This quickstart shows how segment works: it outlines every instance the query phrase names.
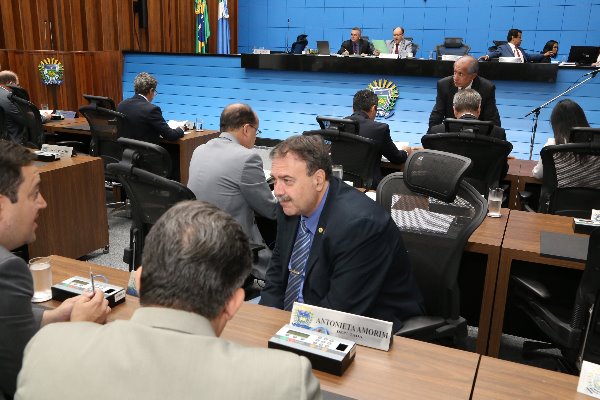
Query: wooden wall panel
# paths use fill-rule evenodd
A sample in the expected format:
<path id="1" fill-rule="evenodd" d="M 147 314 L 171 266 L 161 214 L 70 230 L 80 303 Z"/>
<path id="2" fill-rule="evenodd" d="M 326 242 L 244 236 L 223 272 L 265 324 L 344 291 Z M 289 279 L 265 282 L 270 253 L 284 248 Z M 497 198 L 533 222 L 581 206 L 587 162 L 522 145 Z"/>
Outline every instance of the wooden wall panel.
<path id="1" fill-rule="evenodd" d="M 76 111 L 80 106 L 86 103 L 82 96 L 83 93 L 112 97 L 118 104 L 122 99 L 122 88 L 121 79 L 123 68 L 123 57 L 121 52 L 117 51 L 87 52 L 62 52 L 7 50 L 0 50 L 0 63 L 3 69 L 9 69 L 14 71 L 19 75 L 21 85 L 28 90 L 32 101 L 39 106 L 42 103 L 48 103 L 51 108 Z M 64 69 L 64 83 L 59 86 L 47 86 L 43 84 L 37 67 L 40 61 L 48 57 L 55 57 L 63 63 Z"/>
<path id="2" fill-rule="evenodd" d="M 177 53 L 193 53 L 195 49 L 195 16 L 193 12 L 194 0 L 148 0 L 148 28 L 139 28 L 137 15 L 133 10 L 133 0 L 0 0 L 0 48 L 15 50 L 97 51 L 143 51 Z M 207 0 L 211 32 L 208 44 L 209 54 L 217 51 L 217 16 L 219 0 Z M 237 14 L 238 0 L 229 0 L 231 43 L 231 53 L 237 53 Z"/>

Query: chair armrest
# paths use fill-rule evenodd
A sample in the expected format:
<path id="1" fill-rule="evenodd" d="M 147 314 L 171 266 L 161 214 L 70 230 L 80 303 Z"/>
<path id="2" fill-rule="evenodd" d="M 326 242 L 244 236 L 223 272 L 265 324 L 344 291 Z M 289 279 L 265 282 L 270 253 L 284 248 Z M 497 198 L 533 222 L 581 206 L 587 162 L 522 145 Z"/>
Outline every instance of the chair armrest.
<path id="1" fill-rule="evenodd" d="M 545 285 L 540 282 L 533 279 L 527 278 L 512 274 L 510 279 L 512 283 L 518 286 L 517 290 L 523 290 L 528 293 L 536 296 L 541 299 L 548 299 L 551 297 L 551 293 Z"/>
<path id="2" fill-rule="evenodd" d="M 394 334 L 398 336 L 417 338 L 426 338 L 434 335 L 436 328 L 445 325 L 446 322 L 444 318 L 433 316 L 416 316 L 405 320 L 403 326 Z"/>
<path id="3" fill-rule="evenodd" d="M 536 212 L 529 204 L 529 202 L 533 195 L 531 192 L 527 191 L 522 191 L 518 193 L 521 205 L 522 205 L 523 209 L 529 212 Z"/>

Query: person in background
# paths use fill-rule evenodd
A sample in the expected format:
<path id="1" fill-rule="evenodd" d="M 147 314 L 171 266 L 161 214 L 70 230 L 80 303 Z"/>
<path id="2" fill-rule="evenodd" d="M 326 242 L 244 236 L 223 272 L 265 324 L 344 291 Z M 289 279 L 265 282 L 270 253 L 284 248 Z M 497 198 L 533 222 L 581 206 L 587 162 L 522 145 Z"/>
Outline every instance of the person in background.
<path id="1" fill-rule="evenodd" d="M 272 220 L 276 217 L 276 200 L 267 183 L 261 157 L 253 149 L 259 130 L 259 118 L 248 104 L 229 104 L 222 112 L 220 118 L 220 136 L 195 149 L 190 163 L 188 187 L 194 192 L 196 199 L 206 201 L 218 207 L 232 216 L 240 225 L 253 244 L 263 244 L 264 242 L 255 220 L 255 213 Z M 252 272 L 254 276 L 263 279 L 271 253 L 265 249 L 260 252 L 259 262 Z"/>
<path id="2" fill-rule="evenodd" d="M 398 54 L 398 58 L 407 58 L 410 52 L 412 55 L 412 42 L 404 39 L 404 27 L 396 27 L 393 31 L 393 40 L 388 43 L 387 47 L 390 54 Z"/>
<path id="3" fill-rule="evenodd" d="M 373 140 L 379 149 L 380 155 L 375 159 L 372 167 L 373 175 L 373 188 L 376 188 L 382 178 L 381 165 L 381 155 L 385 156 L 391 163 L 400 164 L 404 163 L 412 151 L 409 146 L 405 146 L 400 149 L 397 148 L 390 135 L 390 129 L 388 124 L 375 121 L 377 111 L 378 97 L 372 90 L 364 89 L 359 91 L 354 95 L 353 102 L 353 114 L 346 118 L 359 121 L 359 135 Z"/>
<path id="4" fill-rule="evenodd" d="M 564 99 L 557 103 L 553 109 L 550 117 L 550 121 L 554 135 L 555 136 L 548 139 L 544 146 L 569 143 L 570 132 L 573 127 L 589 127 L 589 124 L 582 108 L 575 102 L 569 99 Z M 532 171 L 533 176 L 539 179 L 543 179 L 543 166 L 541 157 Z"/>
<path id="5" fill-rule="evenodd" d="M 389 214 L 379 205 L 362 193 L 333 176 L 328 147 L 319 135 L 290 137 L 275 146 L 271 153 L 272 163 L 271 174 L 275 181 L 274 193 L 279 200 L 277 238 L 271 261 L 267 270 L 266 284 L 261 293 L 260 304 L 291 311 L 294 301 L 393 322 L 394 332 L 402 327 L 404 319 L 424 314 L 424 302 L 413 275 L 409 259 L 399 230 Z"/>
<path id="6" fill-rule="evenodd" d="M 520 58 L 521 62 L 541 62 L 546 57 L 550 57 L 553 51 L 549 50 L 542 54 L 531 54 L 527 53 L 520 47 L 522 42 L 522 31 L 518 29 L 512 28 L 507 32 L 507 39 L 508 43 L 498 46 L 496 50 L 494 50 L 483 56 L 479 59 L 487 60 L 500 57 L 516 57 Z"/>
<path id="7" fill-rule="evenodd" d="M 496 103 L 495 92 L 495 85 L 490 81 L 482 77 L 478 76 L 479 66 L 477 59 L 471 56 L 464 56 L 455 61 L 453 76 L 446 77 L 441 79 L 437 82 L 437 90 L 436 101 L 429 118 L 429 127 L 442 123 L 445 118 L 454 118 L 453 103 L 454 95 L 460 90 L 469 88 L 473 89 L 479 93 L 482 99 L 479 119 L 483 121 L 490 121 L 500 128 L 501 124 L 500 118 Z"/>
<path id="8" fill-rule="evenodd" d="M 2 138 L 19 144 L 23 144 L 23 137 L 27 122 L 25 116 L 23 116 L 20 110 L 8 97 L 12 92 L 11 86 L 19 86 L 19 80 L 18 76 L 15 72 L 8 70 L 0 71 L 0 108 L 4 110 L 5 126 L 5 132 Z M 40 110 L 40 115 L 43 123 L 47 122 L 50 118 L 51 111 L 47 110 Z"/>
<path id="9" fill-rule="evenodd" d="M 118 320 L 103 326 L 82 323 L 72 324 L 56 324 L 40 331 L 27 346 L 18 382 L 17 399 L 50 399 L 79 400 L 85 397 L 111 399 L 290 399 L 310 400 L 322 398 L 319 382 L 312 373 L 310 360 L 289 352 L 256 347 L 247 347 L 219 338 L 228 322 L 233 318 L 244 302 L 244 292 L 241 286 L 251 269 L 251 253 L 247 237 L 232 217 L 209 203 L 198 201 L 187 201 L 176 204 L 160 217 L 147 236 L 142 265 L 136 271 L 136 280 L 140 295 L 140 306 L 129 320 Z"/>
<path id="10" fill-rule="evenodd" d="M 353 27 L 351 31 L 351 36 L 350 40 L 344 41 L 338 51 L 338 54 L 345 55 L 372 55 L 374 54 L 370 44 L 368 41 L 361 38 L 361 29 L 357 27 Z"/>
<path id="11" fill-rule="evenodd" d="M 134 80 L 134 96 L 121 102 L 117 107 L 117 111 L 124 114 L 125 118 L 122 136 L 128 138 L 158 144 L 161 138 L 168 140 L 176 140 L 184 136 L 184 127 L 182 126 L 173 129 L 168 125 L 163 116 L 160 107 L 151 103 L 157 94 L 156 88 L 158 83 L 155 77 L 145 72 L 140 72 Z"/>
<path id="12" fill-rule="evenodd" d="M 541 60 L 541 62 L 546 63 L 550 63 L 552 59 L 556 58 L 558 53 L 559 45 L 558 47 L 558 42 L 554 40 L 549 40 L 545 45 L 543 49 L 540 53 L 541 54 L 545 54 L 551 53 L 547 56 L 543 56 L 545 57 Z"/>
<path id="13" fill-rule="evenodd" d="M 101 290 L 66 300 L 57 309 L 49 310 L 32 306 L 31 302 L 34 292 L 32 276 L 26 262 L 10 252 L 21 246 L 35 241 L 38 215 L 47 205 L 40 191 L 40 175 L 37 169 L 32 163 L 35 157 L 28 149 L 11 141 L 0 140 L 0 398 L 12 399 L 16 388 L 17 374 L 20 369 L 25 345 L 40 327 L 56 322 L 69 321 L 93 321 L 103 323 L 110 310 Z"/>
<path id="14" fill-rule="evenodd" d="M 481 97 L 479 93 L 473 89 L 465 89 L 459 91 L 454 95 L 453 104 L 454 117 L 457 119 L 466 120 L 478 120 L 481 112 Z M 506 140 L 506 134 L 504 129 L 494 125 L 490 136 L 499 139 Z M 445 132 L 445 124 L 442 123 L 429 128 L 427 134 L 440 133 Z"/>

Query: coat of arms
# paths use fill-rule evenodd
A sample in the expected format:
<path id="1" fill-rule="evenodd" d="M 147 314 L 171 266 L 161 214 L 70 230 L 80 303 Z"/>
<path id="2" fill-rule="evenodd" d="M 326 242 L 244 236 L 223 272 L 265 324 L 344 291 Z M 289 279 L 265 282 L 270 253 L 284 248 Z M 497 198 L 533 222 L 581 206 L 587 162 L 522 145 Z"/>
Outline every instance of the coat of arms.
<path id="1" fill-rule="evenodd" d="M 399 96 L 397 87 L 393 82 L 385 79 L 378 79 L 369 84 L 368 89 L 374 92 L 378 96 L 377 115 L 379 117 L 390 118 L 394 113 L 393 109 Z"/>
<path id="2" fill-rule="evenodd" d="M 46 85 L 59 85 L 63 83 L 64 72 L 64 68 L 62 63 L 58 60 L 52 57 L 53 58 L 47 58 L 41 61 L 38 66 L 38 69 L 41 75 L 42 82 Z"/>

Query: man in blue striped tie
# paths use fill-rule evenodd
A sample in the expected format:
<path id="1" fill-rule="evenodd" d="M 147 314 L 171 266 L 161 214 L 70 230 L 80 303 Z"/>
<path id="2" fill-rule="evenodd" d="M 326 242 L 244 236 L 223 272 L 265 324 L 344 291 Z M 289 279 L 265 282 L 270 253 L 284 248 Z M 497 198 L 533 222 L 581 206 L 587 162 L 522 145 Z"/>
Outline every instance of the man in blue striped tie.
<path id="1" fill-rule="evenodd" d="M 290 310 L 295 301 L 393 322 L 395 330 L 399 329 L 406 318 L 424 313 L 422 297 L 413 277 L 409 261 L 399 230 L 383 208 L 363 194 L 332 175 L 331 161 L 327 147 L 320 136 L 292 136 L 276 146 L 271 152 L 272 164 L 271 173 L 275 181 L 274 193 L 279 201 L 277 220 L 277 239 L 266 277 L 266 285 L 262 292 L 260 304 Z"/>

